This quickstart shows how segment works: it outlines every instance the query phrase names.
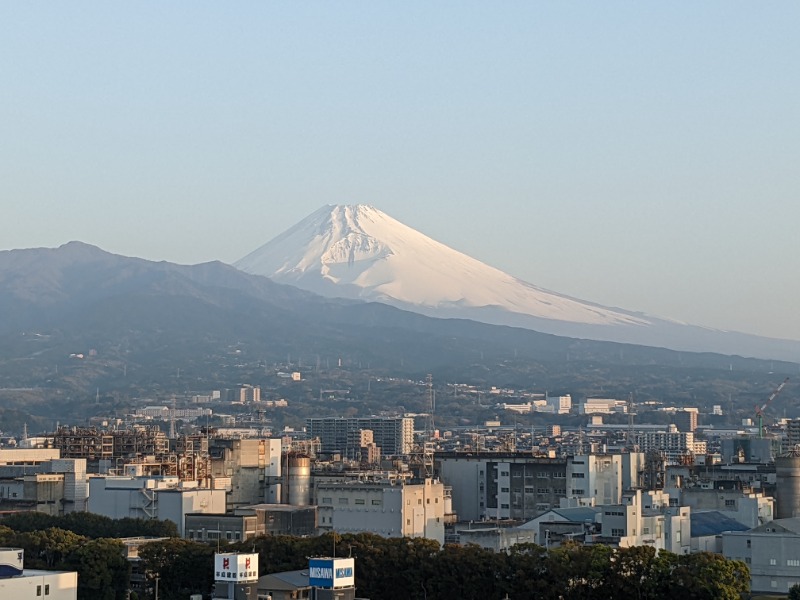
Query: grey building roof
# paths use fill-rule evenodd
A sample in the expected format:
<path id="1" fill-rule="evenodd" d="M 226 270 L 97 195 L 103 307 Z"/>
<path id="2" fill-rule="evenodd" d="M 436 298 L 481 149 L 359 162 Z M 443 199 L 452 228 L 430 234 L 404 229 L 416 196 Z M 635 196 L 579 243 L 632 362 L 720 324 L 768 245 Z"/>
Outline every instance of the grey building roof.
<path id="1" fill-rule="evenodd" d="M 555 514 L 564 522 L 582 523 L 589 522 L 595 523 L 597 514 L 601 512 L 601 509 L 596 507 L 575 507 L 573 508 L 561 508 L 551 509 L 544 514 Z M 520 526 L 520 529 L 529 529 L 533 527 L 532 520 Z"/>
<path id="2" fill-rule="evenodd" d="M 751 528 L 725 515 L 718 511 L 704 511 L 702 512 L 692 512 L 690 515 L 691 537 L 703 537 L 719 535 L 724 532 L 735 531 L 747 531 Z"/>
<path id="3" fill-rule="evenodd" d="M 292 591 L 309 587 L 309 573 L 308 569 L 276 573 L 263 576 L 259 578 L 257 586 L 258 590 L 275 591 Z"/>

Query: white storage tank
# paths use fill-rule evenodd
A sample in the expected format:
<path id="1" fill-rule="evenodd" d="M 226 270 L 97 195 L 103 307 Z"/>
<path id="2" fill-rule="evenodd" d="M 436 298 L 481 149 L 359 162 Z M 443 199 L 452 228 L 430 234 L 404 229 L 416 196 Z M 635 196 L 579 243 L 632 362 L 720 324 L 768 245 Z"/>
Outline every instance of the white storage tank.
<path id="1" fill-rule="evenodd" d="M 308 506 L 310 503 L 311 481 L 311 460 L 308 456 L 297 454 L 291 454 L 288 458 L 288 503 L 297 506 Z"/>

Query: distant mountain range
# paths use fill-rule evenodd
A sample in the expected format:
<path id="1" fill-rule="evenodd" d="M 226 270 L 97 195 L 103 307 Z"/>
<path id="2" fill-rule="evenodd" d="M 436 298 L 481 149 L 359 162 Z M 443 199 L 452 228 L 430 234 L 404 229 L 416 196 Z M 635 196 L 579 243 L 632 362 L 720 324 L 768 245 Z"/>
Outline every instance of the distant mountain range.
<path id="1" fill-rule="evenodd" d="M 709 352 L 795 361 L 800 361 L 800 341 L 775 339 L 687 324 L 638 312 L 603 306 L 546 290 L 521 280 L 444 245 L 401 223 L 376 208 L 366 205 L 337 205 L 324 207 L 233 264 L 242 271 L 266 277 L 332 298 L 345 298 L 379 302 L 437 318 L 462 318 L 490 324 L 518 327 L 560 336 L 627 343 L 697 352 Z"/>
<path id="2" fill-rule="evenodd" d="M 713 354 L 689 354 L 662 349 L 559 337 L 530 330 L 485 324 L 463 319 L 434 319 L 379 303 L 327 298 L 216 262 L 187 266 L 118 256 L 79 242 L 72 242 L 59 248 L 0 251 L 0 388 L 35 384 L 69 353 L 95 348 L 121 372 L 122 363 L 146 366 L 154 380 L 191 360 L 207 369 L 218 363 L 229 347 L 245 347 L 250 359 L 279 360 L 304 354 L 307 365 L 314 357 L 341 358 L 375 367 L 424 372 L 446 366 L 492 365 L 507 360 L 548 362 L 589 361 L 612 364 L 728 369 L 751 368 L 768 371 L 756 362 Z M 19 382 L 21 372 L 30 373 L 30 380 Z"/>

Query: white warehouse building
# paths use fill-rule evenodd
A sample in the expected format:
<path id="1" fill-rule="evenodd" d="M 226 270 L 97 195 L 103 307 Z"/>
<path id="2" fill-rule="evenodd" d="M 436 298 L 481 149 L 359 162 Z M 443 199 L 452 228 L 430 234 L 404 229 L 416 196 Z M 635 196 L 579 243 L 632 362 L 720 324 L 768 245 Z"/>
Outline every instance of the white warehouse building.
<path id="1" fill-rule="evenodd" d="M 116 519 L 128 517 L 135 518 L 170 520 L 177 525 L 180 537 L 184 535 L 184 524 L 186 513 L 203 513 L 222 514 L 226 512 L 226 493 L 224 489 L 212 489 L 186 486 L 186 482 L 180 482 L 177 477 L 91 477 L 90 482 L 90 493 L 87 511 Z"/>
<path id="2" fill-rule="evenodd" d="M 321 483 L 316 486 L 315 496 L 319 517 L 319 528 L 321 532 L 353 533 L 370 532 L 386 537 L 424 537 L 444 544 L 445 485 L 438 481 L 427 478 L 422 484 L 407 484 L 401 481 L 366 482 L 348 481 L 337 483 Z"/>

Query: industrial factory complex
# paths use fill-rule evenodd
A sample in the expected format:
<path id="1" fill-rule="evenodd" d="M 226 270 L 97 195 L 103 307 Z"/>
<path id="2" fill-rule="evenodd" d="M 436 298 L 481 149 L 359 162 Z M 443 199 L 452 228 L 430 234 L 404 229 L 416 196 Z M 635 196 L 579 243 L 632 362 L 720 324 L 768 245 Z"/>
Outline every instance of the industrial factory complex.
<path id="1" fill-rule="evenodd" d="M 680 554 L 709 551 L 748 563 L 753 591 L 783 593 L 800 581 L 800 421 L 783 421 L 768 427 L 750 422 L 734 429 L 702 425 L 697 409 L 675 408 L 666 424 L 604 424 L 603 415 L 626 412 L 630 402 L 596 398 L 575 409 L 568 396 L 540 401 L 553 414 L 588 414 L 588 424 L 574 427 L 551 424 L 539 431 L 503 426 L 500 420 L 445 431 L 434 429 L 429 416 L 320 417 L 310 418 L 303 429 L 272 433 L 254 429 L 198 427 L 188 432 L 165 431 L 151 422 L 87 427 L 65 427 L 0 448 L 0 511 L 36 511 L 54 515 L 85 511 L 114 518 L 129 517 L 172 521 L 183 538 L 204 542 L 239 542 L 266 535 L 312 536 L 327 532 L 376 534 L 386 537 L 421 537 L 443 544 L 475 544 L 500 552 L 522 542 L 552 548 L 568 542 L 618 547 L 647 546 Z M 288 581 L 315 581 L 314 573 L 340 572 L 338 567 L 311 565 L 307 574 L 260 574 L 273 585 L 272 598 L 278 598 Z M 59 598 L 67 574 L 34 575 L 14 579 L 13 585 L 47 585 L 50 597 Z M 224 576 L 232 595 L 234 583 L 247 583 L 249 598 L 261 593 L 258 574 L 242 569 L 243 582 Z M 515 412 L 536 408 L 534 402 L 502 408 Z M 219 573 L 235 558 L 219 558 Z M 10 583 L 0 578 L 0 591 Z"/>

